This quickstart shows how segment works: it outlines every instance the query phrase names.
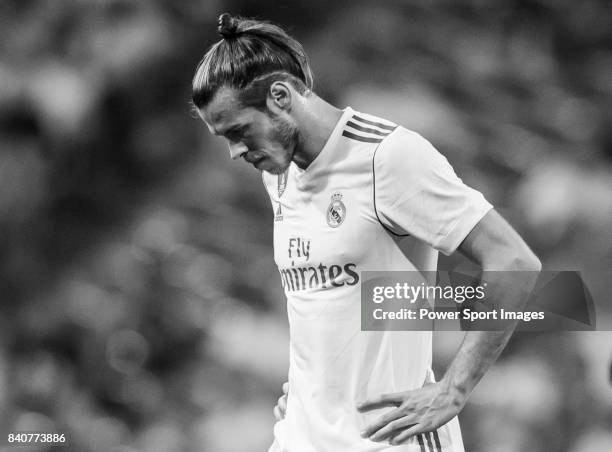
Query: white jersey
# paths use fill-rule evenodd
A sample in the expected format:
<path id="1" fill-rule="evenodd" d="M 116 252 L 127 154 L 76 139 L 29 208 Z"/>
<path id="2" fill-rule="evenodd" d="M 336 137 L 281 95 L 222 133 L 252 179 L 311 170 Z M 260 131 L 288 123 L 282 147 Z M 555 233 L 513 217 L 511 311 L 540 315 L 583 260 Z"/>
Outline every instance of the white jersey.
<path id="1" fill-rule="evenodd" d="M 360 280 L 362 271 L 435 271 L 439 251 L 451 254 L 491 207 L 481 194 L 462 183 L 445 158 L 424 137 L 388 121 L 347 108 L 320 153 L 306 169 L 302 170 L 293 163 L 284 175 L 262 174 L 274 211 L 274 256 L 286 295 L 290 332 L 289 396 L 286 417 L 274 427 L 275 440 L 270 452 L 437 452 L 464 451 L 456 418 L 433 433 L 416 437 L 407 445 L 393 446 L 360 438 L 360 431 L 390 407 L 359 414 L 356 403 L 382 394 L 421 388 L 426 381 L 432 381 L 432 333 L 425 331 L 360 331 Z"/>

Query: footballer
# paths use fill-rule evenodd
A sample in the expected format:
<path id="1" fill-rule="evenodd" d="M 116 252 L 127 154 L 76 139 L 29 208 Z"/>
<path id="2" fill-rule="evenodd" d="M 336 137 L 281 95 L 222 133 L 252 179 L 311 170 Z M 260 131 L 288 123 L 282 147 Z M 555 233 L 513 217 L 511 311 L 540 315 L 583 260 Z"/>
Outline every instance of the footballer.
<path id="1" fill-rule="evenodd" d="M 464 184 L 442 154 L 417 133 L 388 120 L 347 107 L 339 110 L 313 92 L 313 76 L 303 46 L 275 24 L 222 14 L 217 27 L 222 39 L 211 46 L 197 67 L 192 84 L 192 102 L 211 133 L 227 138 L 232 159 L 241 159 L 261 171 L 263 182 L 271 201 L 274 232 L 274 256 L 286 297 L 290 330 L 290 362 L 287 382 L 275 411 L 274 441 L 268 452 L 453 452 L 464 451 L 457 417 L 477 383 L 500 354 L 514 330 L 514 323 L 499 331 L 468 331 L 446 373 L 436 382 L 432 370 L 432 331 L 360 331 L 360 280 L 362 271 L 436 271 L 438 254 L 460 252 L 478 264 L 484 272 L 500 270 L 538 272 L 541 262 L 480 192 Z M 488 279 L 491 292 L 505 304 L 518 306 L 524 301 L 493 271 Z"/>

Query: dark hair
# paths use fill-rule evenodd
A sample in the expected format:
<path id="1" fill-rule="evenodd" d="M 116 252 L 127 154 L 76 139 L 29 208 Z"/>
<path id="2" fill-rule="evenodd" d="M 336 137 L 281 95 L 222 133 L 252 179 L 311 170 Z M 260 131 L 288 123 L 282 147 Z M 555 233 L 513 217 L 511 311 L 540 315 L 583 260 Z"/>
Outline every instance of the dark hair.
<path id="1" fill-rule="evenodd" d="M 279 27 L 267 22 L 233 17 L 226 13 L 219 16 L 217 31 L 224 38 L 212 45 L 198 65 L 192 84 L 192 101 L 197 108 L 201 108 L 210 101 L 219 88 L 226 86 L 241 91 L 240 100 L 243 104 L 262 108 L 265 103 L 265 98 L 270 84 L 278 80 L 290 81 L 301 94 L 313 88 L 313 78 L 308 59 L 301 44 Z"/>

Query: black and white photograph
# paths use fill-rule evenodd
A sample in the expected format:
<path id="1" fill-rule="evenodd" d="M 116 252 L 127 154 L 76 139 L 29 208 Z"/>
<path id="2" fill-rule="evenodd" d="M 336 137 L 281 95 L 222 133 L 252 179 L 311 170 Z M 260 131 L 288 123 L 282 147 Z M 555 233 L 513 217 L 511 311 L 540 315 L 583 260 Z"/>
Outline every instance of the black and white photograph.
<path id="1" fill-rule="evenodd" d="M 0 452 L 609 452 L 612 442 L 612 4 L 603 0 L 391 0 L 387 1 L 151 0 L 2 0 L 0 10 Z"/>

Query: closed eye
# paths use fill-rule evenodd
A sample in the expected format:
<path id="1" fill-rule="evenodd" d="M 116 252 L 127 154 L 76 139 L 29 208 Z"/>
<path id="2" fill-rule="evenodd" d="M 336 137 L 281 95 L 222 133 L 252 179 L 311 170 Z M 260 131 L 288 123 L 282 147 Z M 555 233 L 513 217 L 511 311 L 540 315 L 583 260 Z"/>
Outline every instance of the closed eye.
<path id="1" fill-rule="evenodd" d="M 223 135 L 229 140 L 232 141 L 239 141 L 242 136 L 243 136 L 246 129 L 245 127 L 233 127 L 225 132 Z"/>

